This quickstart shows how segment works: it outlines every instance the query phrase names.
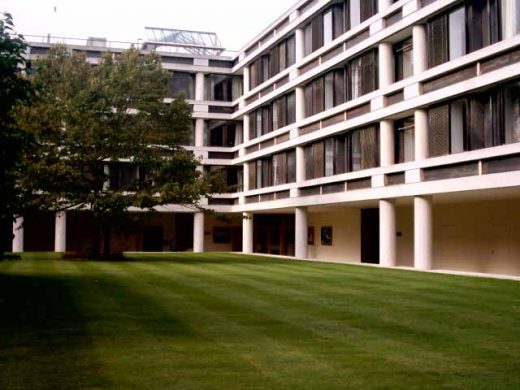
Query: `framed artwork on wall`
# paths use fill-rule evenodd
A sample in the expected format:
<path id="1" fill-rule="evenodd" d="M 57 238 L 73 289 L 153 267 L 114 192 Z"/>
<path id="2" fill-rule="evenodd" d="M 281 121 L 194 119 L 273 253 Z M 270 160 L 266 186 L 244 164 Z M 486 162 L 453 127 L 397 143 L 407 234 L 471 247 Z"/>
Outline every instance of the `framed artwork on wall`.
<path id="1" fill-rule="evenodd" d="M 325 246 L 331 246 L 333 242 L 333 231 L 331 226 L 323 226 L 325 227 L 321 227 L 321 244 Z"/>

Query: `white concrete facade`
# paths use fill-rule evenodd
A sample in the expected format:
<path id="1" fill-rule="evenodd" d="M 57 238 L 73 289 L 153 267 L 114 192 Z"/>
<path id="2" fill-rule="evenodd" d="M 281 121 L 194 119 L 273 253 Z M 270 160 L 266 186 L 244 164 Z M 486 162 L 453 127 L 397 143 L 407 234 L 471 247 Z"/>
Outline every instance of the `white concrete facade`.
<path id="1" fill-rule="evenodd" d="M 448 142 L 448 153 L 433 155 L 432 147 L 438 147 L 432 133 L 432 108 L 501 85 L 519 83 L 520 23 L 517 19 L 520 0 L 498 1 L 502 13 L 500 41 L 433 66 L 429 60 L 432 42 L 428 36 L 428 23 L 462 5 L 458 0 L 423 1 L 419 0 L 378 0 L 376 13 L 316 48 L 309 46 L 306 27 L 312 19 L 326 12 L 334 2 L 330 0 L 300 0 L 233 57 L 195 57 L 193 65 L 165 63 L 167 70 L 191 73 L 194 77 L 194 97 L 190 102 L 194 107 L 194 151 L 205 166 L 237 167 L 241 173 L 240 191 L 219 196 L 231 201 L 227 204 L 208 205 L 217 211 L 241 216 L 243 253 L 253 253 L 262 247 L 259 227 L 255 220 L 255 215 L 294 214 L 294 255 L 299 258 L 322 259 L 350 262 L 362 262 L 367 250 L 361 243 L 367 231 L 379 232 L 370 242 L 379 248 L 379 264 L 389 267 L 410 266 L 423 270 L 444 268 L 479 272 L 486 268 L 461 257 L 455 240 L 438 225 L 438 218 L 444 218 L 443 210 L 451 204 L 470 202 L 504 202 L 515 215 L 518 207 L 510 199 L 520 199 L 520 168 L 514 168 L 514 160 L 520 155 L 520 142 L 509 142 L 472 150 L 456 151 L 454 130 Z M 320 164 L 317 158 L 309 164 L 309 147 L 322 141 L 331 140 L 367 126 L 377 126 L 377 164 L 369 168 L 327 173 L 309 178 L 306 172 Z M 374 69 L 378 81 L 375 90 L 339 100 L 327 100 L 322 109 L 309 100 L 309 84 L 323 76 L 325 89 L 331 87 L 326 75 L 334 70 L 345 69 L 368 50 L 375 50 L 378 59 Z M 290 37 L 294 37 L 294 62 L 258 83 L 254 62 L 270 54 L 273 49 Z M 293 179 L 266 185 L 258 178 L 257 161 L 267 161 L 284 153 L 294 153 Z M 207 101 L 206 80 L 214 74 L 242 77 L 242 93 L 227 102 Z M 294 121 L 252 133 L 264 120 L 258 110 L 269 106 L 272 113 L 275 102 L 294 92 Z M 234 146 L 208 147 L 210 121 L 226 121 L 240 123 L 241 134 Z M 204 215 L 197 212 L 194 216 L 193 250 L 198 253 L 205 249 Z M 410 73 L 398 80 L 399 46 L 403 41 L 411 42 Z M 513 256 L 505 255 L 496 244 L 491 251 L 501 254 L 501 273 L 520 273 Z M 377 226 L 367 230 L 364 209 L 378 209 Z M 486 167 L 508 160 L 513 168 L 489 173 Z M 12 247 L 23 250 L 23 230 L 18 229 Z M 397 128 L 405 119 L 412 122 L 412 136 L 399 136 L 411 128 Z M 63 237 L 56 219 L 56 250 L 66 248 L 57 236 Z M 332 243 L 321 239 L 322 228 L 333 233 Z M 454 126 L 455 108 L 449 108 L 450 126 Z M 463 228 L 457 228 L 461 248 L 464 244 Z M 216 158 L 214 153 L 229 153 L 232 157 Z M 471 237 L 479 240 L 484 233 L 480 230 Z M 520 250 L 513 245 L 510 250 L 520 257 Z M 226 64 L 215 68 L 214 61 L 222 61 Z M 310 232 L 314 232 L 314 244 L 310 244 Z M 324 158 L 332 151 L 325 146 Z M 469 171 L 458 172 L 456 167 L 463 167 Z M 516 229 L 510 220 L 507 229 Z M 453 171 L 443 177 L 443 169 Z M 489 214 L 481 213 L 482 219 L 490 218 Z M 317 113 L 305 112 L 317 107 Z M 293 237 L 286 232 L 279 237 Z"/>

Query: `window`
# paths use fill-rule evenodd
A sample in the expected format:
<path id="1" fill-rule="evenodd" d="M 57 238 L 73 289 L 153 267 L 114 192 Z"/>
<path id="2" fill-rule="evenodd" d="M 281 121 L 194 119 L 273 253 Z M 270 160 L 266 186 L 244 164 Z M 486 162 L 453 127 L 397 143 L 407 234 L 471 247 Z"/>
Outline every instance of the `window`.
<path id="1" fill-rule="evenodd" d="M 495 43 L 501 40 L 502 31 L 500 15 L 500 6 L 504 3 L 497 0 L 466 0 L 465 6 L 435 17 L 430 20 L 427 25 L 428 47 L 428 64 L 430 68 L 441 64 Z"/>
<path id="2" fill-rule="evenodd" d="M 273 102 L 273 130 L 279 129 L 295 122 L 295 92 L 281 97 Z"/>
<path id="3" fill-rule="evenodd" d="M 414 161 L 415 157 L 414 126 L 414 118 L 411 117 L 395 121 L 395 159 L 396 163 L 401 163 L 405 162 Z"/>
<path id="4" fill-rule="evenodd" d="M 398 81 L 405 79 L 413 75 L 413 43 L 411 37 L 394 45 L 395 71 L 395 80 Z"/>
<path id="5" fill-rule="evenodd" d="M 345 32 L 357 26 L 369 18 L 377 13 L 377 0 L 340 0 L 314 17 L 309 23 L 304 26 L 304 54 L 308 55 L 325 45 L 331 42 Z"/>
<path id="6" fill-rule="evenodd" d="M 511 143 L 520 142 L 520 82 L 516 82 L 516 83 L 506 86 L 505 91 L 505 99 L 504 108 L 505 116 L 504 120 L 505 132 L 505 143 Z"/>
<path id="7" fill-rule="evenodd" d="M 227 190 L 229 192 L 233 192 L 237 190 L 239 186 L 239 178 L 242 172 L 238 167 L 224 166 L 217 166 L 213 165 L 211 166 L 205 166 L 204 170 L 207 175 L 217 174 L 218 176 L 222 178 L 223 182 L 228 187 Z"/>
<path id="8" fill-rule="evenodd" d="M 515 35 L 520 33 L 520 0 L 500 0 L 501 32 L 502 39 L 506 39 L 510 38 Z"/>
<path id="9" fill-rule="evenodd" d="M 291 124 L 295 122 L 295 94 L 293 91 L 292 93 L 285 95 L 269 104 L 259 108 L 251 114 L 250 139 L 258 137 Z"/>
<path id="10" fill-rule="evenodd" d="M 466 45 L 465 22 L 465 8 L 461 8 L 449 14 L 449 59 L 452 60 L 462 56 L 466 54 Z"/>
<path id="11" fill-rule="evenodd" d="M 500 40 L 499 0 L 472 0 L 470 1 L 466 1 L 466 7 L 467 25 L 469 29 L 467 34 L 468 40 L 468 52 L 472 52 L 497 42 Z"/>
<path id="12" fill-rule="evenodd" d="M 348 100 L 352 100 L 371 92 L 377 89 L 378 78 L 377 80 L 378 72 L 378 68 L 377 51 L 371 49 L 370 51 L 352 60 L 348 64 L 348 84 L 347 88 L 348 96 Z"/>
<path id="13" fill-rule="evenodd" d="M 223 123 L 220 121 L 208 121 L 208 130 L 209 134 L 207 146 L 216 147 L 232 147 L 236 145 L 236 139 L 237 135 L 235 123 Z"/>
<path id="14" fill-rule="evenodd" d="M 304 150 L 305 166 L 305 178 L 307 180 L 375 167 L 379 166 L 379 131 L 377 126 L 372 126 L 366 128 L 354 130 L 342 135 L 312 144 L 305 146 Z"/>
<path id="15" fill-rule="evenodd" d="M 262 55 L 250 65 L 250 78 L 251 88 L 254 88 L 295 63 L 295 37 L 292 35 L 271 48 L 269 52 Z"/>
<path id="16" fill-rule="evenodd" d="M 305 96 L 305 111 L 306 117 L 319 113 L 325 110 L 341 104 L 345 101 L 345 91 L 344 76 L 345 70 L 340 68 L 326 74 L 314 80 L 306 86 L 304 90 Z"/>
<path id="17" fill-rule="evenodd" d="M 250 168 L 250 185 L 253 184 L 249 189 L 262 188 L 296 182 L 296 177 L 295 150 L 292 150 L 280 153 L 249 163 Z"/>
<path id="18" fill-rule="evenodd" d="M 327 139 L 325 142 L 325 176 L 330 176 L 334 175 L 334 139 Z"/>
<path id="19" fill-rule="evenodd" d="M 496 87 L 490 90 L 469 95 L 465 98 L 456 100 L 445 104 L 429 108 L 429 153 L 431 157 L 497 146 L 506 143 L 520 142 L 520 91 L 518 82 L 509 85 Z"/>
<path id="20" fill-rule="evenodd" d="M 346 137 L 346 151 L 345 155 L 346 159 L 345 166 L 348 171 L 354 171 L 371 168 L 379 166 L 379 132 L 376 126 L 360 129 L 349 132 Z"/>
<path id="21" fill-rule="evenodd" d="M 357 26 L 369 18 L 377 13 L 377 0 L 347 0 L 346 4 L 347 14 L 346 20 L 347 24 L 347 31 Z"/>
<path id="22" fill-rule="evenodd" d="M 206 85 L 205 91 L 206 95 L 205 99 L 212 101 L 232 101 L 240 96 L 242 92 L 242 82 L 240 78 L 223 75 L 218 75 L 213 74 L 205 76 L 205 80 Z"/>
<path id="23" fill-rule="evenodd" d="M 189 73 L 175 71 L 173 74 L 172 78 L 169 83 L 168 88 L 168 97 L 176 97 L 180 95 L 180 94 L 184 94 L 186 99 L 194 99 L 195 77 L 194 75 Z"/>
<path id="24" fill-rule="evenodd" d="M 333 41 L 334 37 L 333 24 L 333 13 L 332 9 L 327 10 L 323 15 L 323 36 L 324 44 L 326 45 Z"/>
<path id="25" fill-rule="evenodd" d="M 111 189 L 124 190 L 132 190 L 137 183 L 139 175 L 139 170 L 136 166 L 126 163 L 114 163 L 109 166 L 110 186 Z"/>
<path id="26" fill-rule="evenodd" d="M 363 0 L 350 0 L 349 2 L 350 8 L 349 29 L 353 28 L 357 26 L 361 23 L 361 6 L 360 2 Z"/>
<path id="27" fill-rule="evenodd" d="M 292 183 L 296 182 L 296 152 L 297 151 L 293 150 L 287 152 L 287 181 L 288 183 Z"/>

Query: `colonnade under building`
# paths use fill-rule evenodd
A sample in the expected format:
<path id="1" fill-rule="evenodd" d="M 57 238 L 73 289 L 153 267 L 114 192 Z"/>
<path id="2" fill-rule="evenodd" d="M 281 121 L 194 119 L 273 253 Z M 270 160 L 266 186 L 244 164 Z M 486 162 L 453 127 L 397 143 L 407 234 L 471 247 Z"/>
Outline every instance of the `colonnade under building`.
<path id="1" fill-rule="evenodd" d="M 200 213 L 156 213 L 148 225 L 164 227 L 164 237 L 158 240 L 157 247 L 144 244 L 143 237 L 138 245 L 134 236 L 123 236 L 118 240 L 130 245 L 120 250 L 165 252 L 178 251 L 209 252 L 213 251 L 255 253 L 293 256 L 299 259 L 353 263 L 372 263 L 387 267 L 404 267 L 425 270 L 438 269 L 514 275 L 520 275 L 520 209 L 517 192 L 503 198 L 494 198 L 489 191 L 481 195 L 450 200 L 443 195 L 430 195 L 365 202 L 358 204 L 334 204 L 287 208 L 279 210 L 258 210 L 253 213 L 234 213 L 233 223 L 219 222 L 214 217 Z M 13 227 L 13 252 L 19 253 L 25 250 L 53 250 L 57 252 L 72 251 L 86 243 L 77 242 L 80 233 L 77 211 L 48 214 L 44 221 L 29 221 L 28 234 L 24 237 L 23 219 L 19 217 Z M 37 234 L 49 242 L 37 249 L 29 242 Z M 177 245 L 172 245 L 167 239 L 177 236 Z M 171 221 L 181 216 L 180 220 L 172 227 Z M 54 221 L 54 235 L 48 231 Z M 67 218 L 72 230 L 67 233 Z"/>

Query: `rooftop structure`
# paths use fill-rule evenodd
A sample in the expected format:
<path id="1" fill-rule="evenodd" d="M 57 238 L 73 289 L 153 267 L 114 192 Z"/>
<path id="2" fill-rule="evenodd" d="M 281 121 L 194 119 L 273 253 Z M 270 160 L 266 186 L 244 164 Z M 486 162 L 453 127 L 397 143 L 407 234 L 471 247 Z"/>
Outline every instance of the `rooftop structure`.
<path id="1" fill-rule="evenodd" d="M 165 28 L 153 27 L 145 27 L 145 33 L 146 39 L 142 47 L 146 50 L 151 49 L 163 51 L 171 51 L 183 53 L 189 53 L 199 55 L 210 55 L 217 56 L 222 54 L 225 50 L 222 46 L 220 41 L 216 33 Z"/>

